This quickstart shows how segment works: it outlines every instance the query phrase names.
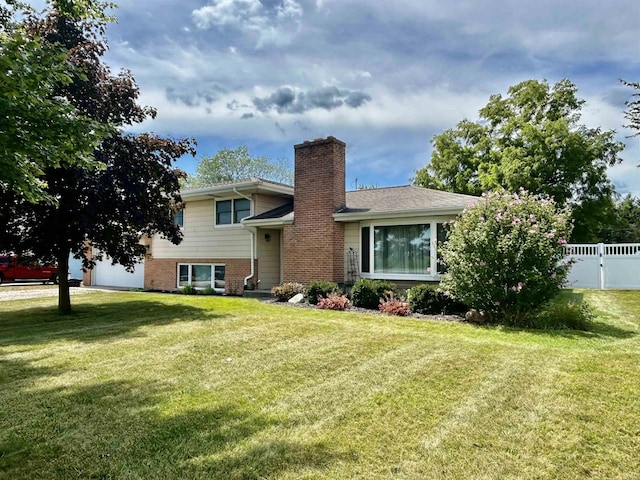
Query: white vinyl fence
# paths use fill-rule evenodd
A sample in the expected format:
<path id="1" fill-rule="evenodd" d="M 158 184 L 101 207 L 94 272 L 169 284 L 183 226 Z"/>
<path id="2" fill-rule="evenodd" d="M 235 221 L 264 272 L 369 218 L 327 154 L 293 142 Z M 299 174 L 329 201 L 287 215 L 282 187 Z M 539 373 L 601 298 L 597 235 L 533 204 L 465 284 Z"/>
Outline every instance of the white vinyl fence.
<path id="1" fill-rule="evenodd" d="M 611 289 L 640 289 L 640 243 L 628 244 L 601 244 L 570 244 L 565 246 L 566 258 L 575 260 L 568 277 L 568 286 L 578 288 Z"/>

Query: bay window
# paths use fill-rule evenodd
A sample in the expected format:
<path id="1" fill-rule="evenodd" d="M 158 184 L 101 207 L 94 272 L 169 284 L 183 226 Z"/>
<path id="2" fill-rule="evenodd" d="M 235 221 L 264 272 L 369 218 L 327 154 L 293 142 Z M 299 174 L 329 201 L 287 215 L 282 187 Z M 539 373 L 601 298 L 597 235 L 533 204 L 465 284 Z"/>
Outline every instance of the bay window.
<path id="1" fill-rule="evenodd" d="M 421 224 L 417 225 L 379 226 L 374 227 L 374 272 L 379 273 L 404 274 L 427 274 L 430 265 L 431 237 L 429 224 Z"/>
<path id="2" fill-rule="evenodd" d="M 375 224 L 361 225 L 361 257 L 360 264 L 362 273 L 364 277 L 374 278 L 427 280 L 436 279 L 444 270 L 439 257 L 437 245 L 445 240 L 446 231 L 445 224 L 438 222 L 421 222 L 413 224 Z"/>

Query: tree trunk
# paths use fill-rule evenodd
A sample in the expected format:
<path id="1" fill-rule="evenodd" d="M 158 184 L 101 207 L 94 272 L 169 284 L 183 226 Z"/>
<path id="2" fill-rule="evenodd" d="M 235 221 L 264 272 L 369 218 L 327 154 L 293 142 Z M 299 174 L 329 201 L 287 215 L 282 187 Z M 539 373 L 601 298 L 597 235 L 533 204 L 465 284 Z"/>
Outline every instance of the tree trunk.
<path id="1" fill-rule="evenodd" d="M 71 313 L 71 304 L 68 278 L 69 268 L 69 251 L 63 251 L 65 250 L 59 252 L 57 257 L 58 269 L 59 292 L 58 305 L 58 311 L 60 315 L 67 315 Z"/>

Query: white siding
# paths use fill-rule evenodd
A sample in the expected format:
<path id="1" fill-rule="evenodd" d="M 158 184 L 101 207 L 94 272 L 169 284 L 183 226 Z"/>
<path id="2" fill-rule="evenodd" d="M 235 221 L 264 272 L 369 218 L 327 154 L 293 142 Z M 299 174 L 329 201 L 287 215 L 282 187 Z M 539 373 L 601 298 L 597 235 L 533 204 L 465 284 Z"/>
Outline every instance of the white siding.
<path id="1" fill-rule="evenodd" d="M 345 223 L 345 239 L 344 278 L 349 279 L 349 249 L 352 248 L 357 254 L 358 262 L 360 262 L 360 222 Z M 360 270 L 360 263 L 358 266 L 358 273 Z"/>
<path id="2" fill-rule="evenodd" d="M 273 209 L 281 206 L 289 202 L 291 198 L 284 198 L 280 196 L 266 195 L 254 195 L 255 205 L 253 215 L 258 215 L 264 213 Z"/>
<path id="3" fill-rule="evenodd" d="M 155 235 L 152 242 L 151 253 L 154 258 L 250 258 L 250 234 L 248 230 L 239 225 L 222 226 L 214 227 L 214 199 L 197 201 L 187 202 L 184 212 L 183 240 L 181 244 L 176 245 Z"/>

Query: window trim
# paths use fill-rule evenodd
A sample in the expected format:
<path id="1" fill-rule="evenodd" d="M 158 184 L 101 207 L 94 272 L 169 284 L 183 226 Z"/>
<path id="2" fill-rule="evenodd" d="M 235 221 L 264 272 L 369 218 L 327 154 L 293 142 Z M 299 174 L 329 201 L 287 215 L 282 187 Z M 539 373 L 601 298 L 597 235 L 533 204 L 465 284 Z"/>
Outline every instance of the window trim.
<path id="1" fill-rule="evenodd" d="M 413 218 L 405 220 L 360 222 L 359 227 L 359 242 L 362 247 L 363 235 L 363 228 L 369 228 L 369 272 L 362 272 L 363 262 L 362 256 L 360 259 L 360 269 L 362 278 L 391 280 L 441 281 L 442 275 L 437 272 L 437 225 L 447 223 L 449 219 L 420 218 L 420 219 Z M 430 267 L 430 273 L 418 274 L 384 273 L 376 271 L 375 258 L 375 227 L 403 226 L 403 225 L 429 225 L 430 231 Z"/>
<path id="2" fill-rule="evenodd" d="M 197 263 L 199 262 L 190 263 L 178 262 L 176 268 L 176 285 L 177 289 L 183 288 L 185 285 L 180 285 L 180 270 L 181 266 L 188 266 L 188 285 L 192 285 L 192 266 L 207 266 L 211 267 L 211 283 L 209 286 L 217 292 L 224 293 L 225 291 L 225 287 L 215 287 L 215 267 L 225 267 L 225 279 L 224 281 L 226 286 L 226 264 L 222 263 Z M 193 287 L 199 290 L 201 290 L 208 287 Z"/>
<path id="3" fill-rule="evenodd" d="M 236 227 L 236 228 L 241 226 L 241 220 L 237 222 L 235 221 L 236 215 L 236 209 L 235 207 L 236 201 L 244 200 L 249 201 L 249 212 L 248 216 L 242 218 L 247 218 L 253 215 L 254 207 L 254 201 L 247 198 L 241 197 L 229 197 L 227 198 L 218 198 L 214 200 L 214 213 L 213 217 L 214 221 L 214 228 L 231 228 Z M 225 202 L 230 200 L 231 204 L 231 209 L 230 213 L 231 217 L 231 223 L 218 223 L 218 202 Z"/>
<path id="4" fill-rule="evenodd" d="M 177 225 L 181 230 L 184 229 L 185 217 L 185 207 L 178 209 L 174 212 L 173 217 L 173 221 L 174 225 Z M 181 221 L 179 224 L 176 220 L 176 217 L 178 214 L 178 212 L 181 212 Z"/>

